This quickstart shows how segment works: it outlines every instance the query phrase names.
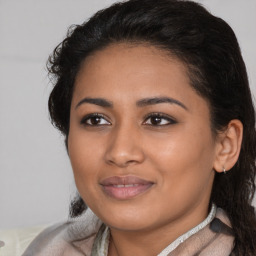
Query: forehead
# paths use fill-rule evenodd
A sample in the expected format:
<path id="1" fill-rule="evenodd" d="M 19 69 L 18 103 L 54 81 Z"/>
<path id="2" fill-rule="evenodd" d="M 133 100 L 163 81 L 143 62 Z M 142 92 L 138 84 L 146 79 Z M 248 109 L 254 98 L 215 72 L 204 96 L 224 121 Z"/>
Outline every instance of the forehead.
<path id="1" fill-rule="evenodd" d="M 188 88 L 190 84 L 187 69 L 182 62 L 165 50 L 160 49 L 150 45 L 120 43 L 118 44 L 113 44 L 103 49 L 96 52 L 92 55 L 87 57 L 81 66 L 76 78 L 75 86 L 75 90 L 92 91 L 99 91 L 99 85 L 104 85 L 103 88 L 110 87 L 114 90 L 120 90 L 122 86 L 128 89 L 137 90 L 148 85 L 148 89 L 150 89 L 150 84 L 154 84 L 158 90 L 159 89 L 168 83 L 168 79 L 170 84 L 182 84 Z"/>

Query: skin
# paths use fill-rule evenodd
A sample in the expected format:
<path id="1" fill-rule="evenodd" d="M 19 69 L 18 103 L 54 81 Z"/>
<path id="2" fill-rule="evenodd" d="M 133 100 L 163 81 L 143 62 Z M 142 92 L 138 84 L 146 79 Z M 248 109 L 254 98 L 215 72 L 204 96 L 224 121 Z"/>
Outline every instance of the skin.
<path id="1" fill-rule="evenodd" d="M 77 76 L 70 111 L 70 128 L 68 143 L 69 154 L 77 187 L 80 194 L 87 204 L 101 220 L 109 226 L 111 231 L 111 239 L 109 247 L 109 256 L 122 255 L 137 255 L 144 256 L 156 255 L 178 237 L 204 220 L 208 214 L 210 197 L 214 176 L 214 169 L 220 172 L 225 165 L 227 171 L 232 166 L 238 157 L 242 131 L 238 129 L 239 122 L 234 121 L 224 135 L 213 136 L 210 126 L 210 115 L 208 103 L 193 90 L 188 77 L 186 68 L 179 60 L 152 46 L 123 44 L 112 45 L 93 54 L 85 60 Z M 101 185 L 102 180 L 114 176 L 123 177 L 133 175 L 153 183 L 151 187 L 144 192 L 134 197 L 122 200 L 114 198 L 105 193 Z M 175 102 L 167 102 L 137 105 L 139 101 L 156 97 L 172 98 Z M 113 105 L 85 101 L 85 98 L 102 98 Z M 100 114 L 98 118 L 87 116 L 95 113 Z M 160 117 L 155 113 L 162 113 Z M 232 150 L 236 144 L 236 150 Z"/>

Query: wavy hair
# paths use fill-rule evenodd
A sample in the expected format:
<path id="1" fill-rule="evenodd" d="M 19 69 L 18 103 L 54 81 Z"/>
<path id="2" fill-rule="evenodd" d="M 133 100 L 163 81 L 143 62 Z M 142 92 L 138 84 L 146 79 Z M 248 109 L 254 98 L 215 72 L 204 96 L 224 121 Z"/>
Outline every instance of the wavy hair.
<path id="1" fill-rule="evenodd" d="M 231 221 L 235 235 L 235 245 L 232 255 L 245 255 L 250 256 L 255 255 L 256 247 L 256 221 L 255 212 L 251 204 L 255 190 L 256 158 L 255 112 L 249 87 L 246 69 L 235 34 L 228 24 L 221 19 L 210 14 L 205 8 L 198 4 L 190 1 L 174 0 L 132 0 L 118 3 L 98 12 L 83 24 L 74 26 L 69 29 L 66 39 L 56 47 L 48 62 L 48 70 L 53 79 L 54 86 L 49 99 L 49 109 L 52 122 L 65 136 L 67 146 L 67 139 L 69 131 L 70 106 L 72 97 L 74 82 L 82 62 L 90 55 L 110 45 L 118 42 L 139 43 L 149 44 L 164 50 L 180 59 L 187 67 L 191 84 L 198 94 L 209 103 L 211 116 L 211 123 L 213 135 L 224 129 L 232 119 L 238 119 L 242 122 L 244 129 L 242 145 L 239 159 L 233 168 L 225 175 L 216 172 L 211 196 L 211 200 L 226 211 Z M 79 216 L 87 207 L 79 195 L 71 204 L 71 216 Z"/>

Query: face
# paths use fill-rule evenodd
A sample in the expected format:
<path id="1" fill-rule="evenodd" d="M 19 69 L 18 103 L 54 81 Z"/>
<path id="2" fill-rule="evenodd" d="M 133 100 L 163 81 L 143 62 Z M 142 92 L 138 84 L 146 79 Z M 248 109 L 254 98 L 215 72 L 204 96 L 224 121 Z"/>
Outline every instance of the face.
<path id="1" fill-rule="evenodd" d="M 101 220 L 114 229 L 123 230 L 148 230 L 179 223 L 196 223 L 206 217 L 207 213 L 214 174 L 213 167 L 215 159 L 216 144 L 211 131 L 209 108 L 207 102 L 192 89 L 185 66 L 178 60 L 168 55 L 164 52 L 152 46 L 117 44 L 108 47 L 87 58 L 83 64 L 77 76 L 71 105 L 70 128 L 68 142 L 69 154 L 77 187 L 83 199 Z"/>

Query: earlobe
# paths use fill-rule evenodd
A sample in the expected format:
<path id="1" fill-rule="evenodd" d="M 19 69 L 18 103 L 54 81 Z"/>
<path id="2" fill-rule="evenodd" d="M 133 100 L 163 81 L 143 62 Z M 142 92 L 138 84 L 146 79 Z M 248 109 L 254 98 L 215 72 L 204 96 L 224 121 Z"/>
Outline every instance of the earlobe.
<path id="1" fill-rule="evenodd" d="M 238 159 L 240 153 L 242 141 L 243 133 L 243 126 L 240 120 L 235 119 L 230 121 L 226 129 L 220 133 L 219 133 L 217 141 L 216 150 L 216 155 L 213 168 L 218 172 L 222 172 L 226 173 L 228 171 L 234 166 Z"/>

